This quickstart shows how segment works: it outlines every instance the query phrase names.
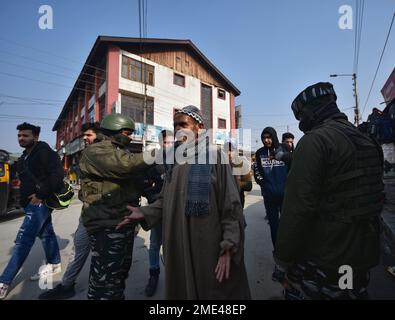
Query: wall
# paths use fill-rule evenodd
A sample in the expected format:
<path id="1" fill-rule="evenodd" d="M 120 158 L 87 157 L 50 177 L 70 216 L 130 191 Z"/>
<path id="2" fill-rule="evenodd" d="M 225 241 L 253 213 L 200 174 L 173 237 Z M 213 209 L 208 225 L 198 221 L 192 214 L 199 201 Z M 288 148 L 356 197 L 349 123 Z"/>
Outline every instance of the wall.
<path id="1" fill-rule="evenodd" d="M 183 87 L 173 84 L 174 70 L 168 67 L 156 63 L 146 59 L 142 61 L 155 67 L 154 86 L 147 85 L 147 95 L 154 98 L 154 124 L 160 126 L 171 128 L 174 107 L 178 109 L 191 104 L 200 108 L 200 97 L 201 81 L 198 79 L 180 72 L 176 72 L 185 76 L 185 87 Z M 227 130 L 230 130 L 230 111 L 229 92 L 226 92 L 226 99 L 224 100 L 217 98 L 217 87 L 213 87 L 213 121 L 214 129 L 216 129 L 218 124 L 218 117 L 226 120 Z M 122 77 L 121 72 L 122 65 L 120 62 L 119 71 L 119 89 L 144 95 L 144 86 L 142 83 L 129 80 Z M 137 55 L 121 50 L 120 54 L 127 56 L 140 61 L 142 59 Z"/>

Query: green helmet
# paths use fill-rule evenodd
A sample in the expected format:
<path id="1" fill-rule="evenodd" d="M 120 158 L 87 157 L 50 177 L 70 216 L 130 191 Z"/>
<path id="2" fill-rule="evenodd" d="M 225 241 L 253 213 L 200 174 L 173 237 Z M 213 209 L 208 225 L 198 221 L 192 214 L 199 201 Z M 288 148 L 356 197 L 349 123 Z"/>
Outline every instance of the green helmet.
<path id="1" fill-rule="evenodd" d="M 114 131 L 118 131 L 122 129 L 136 130 L 135 129 L 135 124 L 133 120 L 133 119 L 128 116 L 117 113 L 112 113 L 114 114 L 107 115 L 102 121 L 100 127 L 107 130 Z"/>

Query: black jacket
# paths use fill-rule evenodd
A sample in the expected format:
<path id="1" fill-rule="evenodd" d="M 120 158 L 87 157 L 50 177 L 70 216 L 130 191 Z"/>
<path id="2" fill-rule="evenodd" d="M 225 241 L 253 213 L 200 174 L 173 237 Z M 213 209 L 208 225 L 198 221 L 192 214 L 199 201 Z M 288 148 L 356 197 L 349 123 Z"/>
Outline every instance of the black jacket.
<path id="1" fill-rule="evenodd" d="M 20 200 L 21 206 L 25 207 L 30 201 L 28 197 L 33 194 L 36 194 L 36 197 L 42 200 L 46 199 L 52 192 L 56 192 L 60 190 L 63 184 L 64 172 L 58 155 L 46 142 L 38 142 L 29 155 L 28 156 L 25 150 L 17 163 L 18 173 L 21 183 L 20 193 L 21 197 Z M 36 183 L 32 175 L 39 181 L 39 184 Z"/>
<path id="2" fill-rule="evenodd" d="M 157 200 L 162 189 L 164 183 L 165 173 L 165 166 L 161 164 L 157 164 L 150 168 L 145 172 L 137 176 L 141 184 L 142 188 L 142 195 L 147 198 L 148 203 L 151 204 Z"/>

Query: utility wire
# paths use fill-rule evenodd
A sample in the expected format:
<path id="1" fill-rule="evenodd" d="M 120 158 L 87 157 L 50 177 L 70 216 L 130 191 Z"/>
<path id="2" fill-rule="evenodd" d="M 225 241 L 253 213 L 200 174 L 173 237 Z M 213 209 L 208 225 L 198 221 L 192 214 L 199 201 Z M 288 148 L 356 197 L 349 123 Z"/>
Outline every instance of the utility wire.
<path id="1" fill-rule="evenodd" d="M 356 54 L 354 62 L 354 73 L 357 74 L 358 74 L 359 57 L 360 53 L 361 35 L 362 35 L 363 21 L 364 14 L 365 0 L 361 0 L 361 7 L 359 10 L 359 14 L 357 20 L 358 30 L 357 28 L 356 35 Z"/>
<path id="2" fill-rule="evenodd" d="M 0 71 L 0 74 L 6 75 L 6 76 L 19 78 L 31 81 L 36 82 L 44 83 L 57 86 L 68 88 L 72 88 L 72 89 L 81 91 L 82 92 L 93 93 L 89 90 L 88 90 L 81 88 L 70 86 L 49 81 L 41 80 L 33 78 L 23 76 L 5 72 Z"/>
<path id="3" fill-rule="evenodd" d="M 26 97 L 16 96 L 12 95 L 4 94 L 0 92 L 0 96 L 10 98 L 22 100 L 27 101 L 39 101 L 37 102 L 44 101 L 62 102 L 64 102 L 64 100 L 47 99 L 39 98 Z"/>
<path id="4" fill-rule="evenodd" d="M 0 63 L 11 65 L 22 68 L 39 72 L 47 74 L 53 75 L 70 79 L 74 80 L 76 78 L 69 76 L 67 76 L 63 74 L 47 71 L 41 70 L 41 69 L 28 66 L 14 63 L 2 60 L 0 60 Z M 90 84 L 93 85 L 95 84 L 95 80 L 91 81 L 79 79 L 76 80 L 79 82 Z"/>
<path id="5" fill-rule="evenodd" d="M 51 66 L 65 70 L 76 72 L 76 69 L 69 68 L 55 64 L 46 62 L 41 60 L 26 56 L 15 53 L 8 51 L 4 50 L 0 50 L 0 53 L 2 53 L 10 56 L 17 57 L 21 58 L 30 62 L 33 61 L 38 63 L 47 65 Z M 92 77 L 100 79 L 105 79 L 105 76 L 104 78 L 97 75 L 93 73 L 93 74 L 85 72 L 80 72 L 80 74 L 86 75 Z"/>
<path id="6" fill-rule="evenodd" d="M 44 54 L 55 57 L 60 58 L 66 61 L 68 61 L 75 64 L 81 64 L 81 62 L 56 54 L 55 53 L 40 49 L 13 41 L 13 40 L 6 39 L 2 37 L 0 37 L 0 40 L 25 48 L 31 49 Z M 85 64 L 82 65 L 85 66 L 98 70 L 106 72 L 106 70 L 98 67 L 96 66 L 90 65 L 85 63 Z"/>

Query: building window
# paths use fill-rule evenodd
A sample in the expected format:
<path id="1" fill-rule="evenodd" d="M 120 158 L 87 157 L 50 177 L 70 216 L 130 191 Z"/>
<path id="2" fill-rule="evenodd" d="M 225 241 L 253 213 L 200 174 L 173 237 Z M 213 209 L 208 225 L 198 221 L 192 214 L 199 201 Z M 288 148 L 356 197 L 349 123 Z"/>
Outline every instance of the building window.
<path id="1" fill-rule="evenodd" d="M 94 123 L 95 121 L 95 111 L 94 104 L 89 108 L 88 113 L 89 121 L 90 123 Z"/>
<path id="2" fill-rule="evenodd" d="M 218 118 L 218 129 L 226 129 L 226 120 L 224 119 Z"/>
<path id="3" fill-rule="evenodd" d="M 226 98 L 226 91 L 221 89 L 218 89 L 218 98 L 221 99 L 225 100 Z"/>
<path id="4" fill-rule="evenodd" d="M 136 122 L 140 123 L 144 123 L 144 97 L 134 96 L 123 94 L 121 94 L 121 113 L 130 117 Z M 154 107 L 154 102 L 152 98 L 147 98 L 146 124 L 154 125 L 154 113 L 153 115 Z"/>
<path id="5" fill-rule="evenodd" d="M 99 121 L 102 121 L 105 116 L 105 95 L 104 95 L 100 98 L 99 103 Z"/>
<path id="6" fill-rule="evenodd" d="M 174 74 L 173 83 L 180 86 L 185 87 L 185 76 L 175 73 Z"/>
<path id="7" fill-rule="evenodd" d="M 124 56 L 122 58 L 122 77 L 135 81 L 143 83 L 147 83 L 149 85 L 154 86 L 154 66 L 149 65 L 137 60 Z"/>

